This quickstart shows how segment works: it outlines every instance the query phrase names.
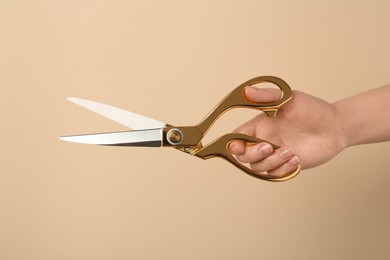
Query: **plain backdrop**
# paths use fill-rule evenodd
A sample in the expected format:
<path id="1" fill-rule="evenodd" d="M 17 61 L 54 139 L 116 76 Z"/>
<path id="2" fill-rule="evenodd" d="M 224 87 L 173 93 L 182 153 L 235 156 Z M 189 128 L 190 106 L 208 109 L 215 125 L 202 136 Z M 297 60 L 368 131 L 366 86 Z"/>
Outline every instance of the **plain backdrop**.
<path id="1" fill-rule="evenodd" d="M 155 118 L 174 125 L 195 125 L 232 89 L 253 76 L 272 75 L 285 79 L 292 88 L 317 96 L 331 102 L 390 83 L 390 2 L 377 0 L 363 1 L 245 1 L 56 1 L 0 0 L 0 248 L 0 259 L 226 259 L 390 259 L 390 206 L 389 143 L 358 146 L 346 150 L 330 162 L 320 167 L 304 171 L 293 180 L 282 183 L 269 183 L 252 178 L 220 159 L 203 161 L 172 149 L 100 147 L 62 142 L 57 137 L 61 135 L 124 130 L 125 128 L 66 101 L 68 96 L 85 98 L 109 104 Z M 210 133 L 211 138 L 229 132 L 257 113 L 239 109 L 224 115 Z M 375 104 L 367 104 L 367 109 L 375 109 Z"/>

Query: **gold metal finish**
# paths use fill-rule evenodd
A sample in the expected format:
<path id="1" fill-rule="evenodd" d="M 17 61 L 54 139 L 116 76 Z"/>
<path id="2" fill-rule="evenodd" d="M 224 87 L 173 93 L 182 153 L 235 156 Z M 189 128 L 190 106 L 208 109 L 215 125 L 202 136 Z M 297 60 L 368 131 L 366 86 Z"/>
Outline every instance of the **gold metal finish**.
<path id="1" fill-rule="evenodd" d="M 237 134 L 231 133 L 220 137 L 210 144 L 204 148 L 197 151 L 194 155 L 203 159 L 207 159 L 215 157 L 221 157 L 226 160 L 230 162 L 237 167 L 248 174 L 254 177 L 264 180 L 278 182 L 288 180 L 296 176 L 300 171 L 300 165 L 292 171 L 287 173 L 280 177 L 276 177 L 271 175 L 267 175 L 267 172 L 258 173 L 247 167 L 236 160 L 234 156 L 232 156 L 228 150 L 228 147 L 231 142 L 236 140 L 245 142 L 250 143 L 257 143 L 266 142 L 266 141 L 253 137 L 241 134 Z M 271 143 L 274 149 L 278 149 L 279 147 Z"/>
<path id="2" fill-rule="evenodd" d="M 168 142 L 174 145 L 179 145 L 183 138 L 183 135 L 181 131 L 177 129 L 173 128 L 175 129 L 170 129 L 167 134 L 167 138 Z"/>
<path id="3" fill-rule="evenodd" d="M 245 82 L 239 86 L 230 93 L 215 107 L 205 119 L 196 126 L 204 135 L 208 130 L 219 117 L 225 112 L 233 108 L 249 108 L 256 109 L 260 110 L 264 112 L 269 116 L 275 116 L 278 109 L 292 98 L 292 93 L 291 89 L 286 82 L 279 78 L 271 76 L 261 76 L 249 80 Z M 267 103 L 258 103 L 251 101 L 245 97 L 244 91 L 246 87 L 255 85 L 256 84 L 263 83 L 268 82 L 274 84 L 281 89 L 282 93 L 282 97 L 278 100 L 273 102 Z"/>
<path id="4" fill-rule="evenodd" d="M 180 127 L 168 126 L 164 128 L 163 129 L 163 139 L 162 146 L 175 147 L 175 148 L 182 147 L 194 147 L 199 145 L 203 137 L 203 135 L 196 126 L 188 126 Z M 175 129 L 179 129 L 182 134 L 181 133 L 182 138 L 179 144 L 172 144 L 169 140 L 168 133 L 172 130 L 177 130 Z"/>
<path id="5" fill-rule="evenodd" d="M 222 136 L 207 146 L 203 147 L 201 140 L 210 128 L 221 115 L 232 108 L 249 108 L 261 110 L 271 117 L 275 116 L 279 108 L 292 98 L 292 93 L 291 89 L 286 82 L 279 78 L 271 76 L 263 76 L 254 78 L 243 83 L 226 96 L 198 125 L 194 126 L 175 127 L 171 126 L 163 127 L 163 146 L 173 147 L 188 154 L 194 155 L 203 159 L 207 159 L 215 157 L 222 157 L 243 171 L 252 176 L 263 180 L 272 181 L 283 181 L 291 179 L 299 173 L 300 169 L 300 165 L 293 171 L 285 174 L 281 177 L 269 176 L 266 172 L 262 173 L 257 173 L 239 162 L 229 153 L 228 148 L 229 144 L 235 140 L 243 141 L 248 143 L 252 143 L 268 142 L 257 138 L 245 135 L 232 133 Z M 276 101 L 268 103 L 256 103 L 246 98 L 244 92 L 246 87 L 265 82 L 273 83 L 282 90 L 282 97 Z M 271 144 L 276 150 L 278 146 Z M 179 134 L 175 131 L 180 130 Z M 181 140 L 176 142 L 179 138 Z"/>

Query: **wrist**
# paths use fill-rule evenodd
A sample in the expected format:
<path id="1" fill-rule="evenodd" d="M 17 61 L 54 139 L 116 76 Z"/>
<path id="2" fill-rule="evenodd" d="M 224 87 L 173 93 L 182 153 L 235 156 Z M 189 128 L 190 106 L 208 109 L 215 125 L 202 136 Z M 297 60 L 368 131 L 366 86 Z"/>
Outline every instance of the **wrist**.
<path id="1" fill-rule="evenodd" d="M 339 130 L 339 136 L 342 149 L 344 149 L 354 145 L 354 141 L 352 140 L 351 131 L 351 119 L 350 117 L 353 112 L 351 112 L 351 109 L 347 101 L 342 100 L 334 103 L 332 105 L 337 126 Z"/>

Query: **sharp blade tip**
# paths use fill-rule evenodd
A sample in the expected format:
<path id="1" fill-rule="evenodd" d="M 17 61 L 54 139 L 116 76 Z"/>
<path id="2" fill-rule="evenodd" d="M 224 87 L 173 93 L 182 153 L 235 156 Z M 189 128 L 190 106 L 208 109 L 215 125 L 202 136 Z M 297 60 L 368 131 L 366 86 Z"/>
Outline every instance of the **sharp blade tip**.
<path id="1" fill-rule="evenodd" d="M 61 136 L 60 135 L 59 140 L 64 141 L 68 141 L 68 138 L 65 136 Z"/>
<path id="2" fill-rule="evenodd" d="M 79 99 L 80 101 L 80 98 L 72 97 L 67 97 L 66 99 L 71 102 L 74 103 L 76 103 Z"/>

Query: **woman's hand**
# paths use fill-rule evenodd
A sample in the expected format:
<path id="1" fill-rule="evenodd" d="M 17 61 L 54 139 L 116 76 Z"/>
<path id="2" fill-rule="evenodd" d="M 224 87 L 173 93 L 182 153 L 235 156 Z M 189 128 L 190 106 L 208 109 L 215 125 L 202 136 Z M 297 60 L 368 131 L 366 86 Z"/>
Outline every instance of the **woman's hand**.
<path id="1" fill-rule="evenodd" d="M 257 172 L 267 171 L 270 175 L 280 176 L 294 170 L 300 162 L 303 169 L 314 167 L 324 163 L 332 158 L 346 147 L 346 142 L 339 116 L 338 111 L 335 106 L 323 100 L 298 91 L 294 91 L 292 100 L 279 109 L 275 117 L 269 117 L 264 113 L 260 114 L 234 131 L 234 132 L 253 136 L 268 141 L 281 147 L 281 148 L 274 151 L 269 143 L 263 143 L 249 146 L 242 142 L 236 141 L 232 143 L 229 148 L 230 152 L 236 156 L 238 160 L 244 163 L 250 163 L 251 168 Z M 247 87 L 244 94 L 251 100 L 260 103 L 278 100 L 282 94 L 279 90 L 269 89 L 260 89 L 253 87 Z"/>

